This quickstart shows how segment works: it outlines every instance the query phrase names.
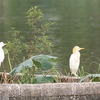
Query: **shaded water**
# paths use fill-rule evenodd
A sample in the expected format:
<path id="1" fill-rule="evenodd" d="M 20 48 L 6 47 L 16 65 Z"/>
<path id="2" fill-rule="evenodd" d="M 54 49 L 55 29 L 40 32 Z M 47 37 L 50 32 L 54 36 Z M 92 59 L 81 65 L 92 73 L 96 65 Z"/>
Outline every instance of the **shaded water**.
<path id="1" fill-rule="evenodd" d="M 84 67 L 86 72 L 93 73 L 95 73 L 97 70 L 99 65 L 98 65 L 100 61 L 100 36 L 100 0 L 54 0 L 19 0 L 15 1 L 11 0 L 5 1 L 7 0 L 0 0 L 0 41 L 4 41 L 5 42 L 11 39 L 10 35 L 7 32 L 9 31 L 11 27 L 14 27 L 19 30 L 22 31 L 23 35 L 29 34 L 28 33 L 28 26 L 24 23 L 26 23 L 26 18 L 24 13 L 31 7 L 35 6 L 39 6 L 39 8 L 43 11 L 44 15 L 43 21 L 49 20 L 55 22 L 56 22 L 48 33 L 49 36 L 51 41 L 52 41 L 54 46 L 52 55 L 57 56 L 59 59 L 58 66 L 57 64 L 57 69 L 60 69 L 64 74 L 64 68 L 68 73 L 69 69 L 68 62 L 73 46 L 77 45 L 81 47 L 83 47 L 86 49 L 81 51 L 81 65 L 79 65 Z"/>

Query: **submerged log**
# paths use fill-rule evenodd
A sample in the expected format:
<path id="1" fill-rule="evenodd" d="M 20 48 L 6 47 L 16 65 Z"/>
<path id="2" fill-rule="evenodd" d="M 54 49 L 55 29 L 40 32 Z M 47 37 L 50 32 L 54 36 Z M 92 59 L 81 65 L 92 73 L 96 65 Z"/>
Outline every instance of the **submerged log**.
<path id="1" fill-rule="evenodd" d="M 0 84 L 0 100 L 100 100 L 100 82 L 85 82 L 87 83 L 83 82 L 85 83 L 55 83 L 51 84 L 53 83 L 41 84 Z"/>

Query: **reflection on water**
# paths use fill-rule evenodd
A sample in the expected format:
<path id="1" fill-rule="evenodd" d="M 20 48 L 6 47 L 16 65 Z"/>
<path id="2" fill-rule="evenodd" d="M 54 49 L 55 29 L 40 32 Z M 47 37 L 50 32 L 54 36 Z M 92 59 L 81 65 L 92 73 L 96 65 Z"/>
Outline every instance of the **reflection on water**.
<path id="1" fill-rule="evenodd" d="M 64 69 L 66 69 L 68 73 L 69 69 L 68 62 L 73 46 L 78 45 L 78 46 L 86 48 L 86 49 L 81 51 L 81 66 L 83 66 L 84 67 L 86 72 L 93 73 L 94 73 L 97 71 L 98 65 L 100 61 L 100 36 L 100 10 L 99 12 L 100 6 L 100 0 L 58 0 L 57 2 L 54 0 L 20 0 L 15 1 L 11 0 L 7 1 L 3 0 L 4 1 L 0 0 L 0 4 L 2 4 L 2 6 L 0 6 L 0 41 L 4 41 L 5 42 L 9 40 L 10 39 L 10 35 L 6 33 L 10 30 L 10 27 L 16 27 L 16 29 L 21 30 L 24 36 L 25 35 L 28 33 L 28 26 L 25 24 L 26 22 L 25 14 L 24 14 L 30 7 L 38 5 L 43 12 L 45 17 L 44 16 L 43 21 L 49 20 L 52 21 L 56 22 L 56 23 L 51 29 L 48 33 L 49 37 L 50 35 L 50 40 L 53 42 L 54 46 L 53 51 L 53 55 L 58 57 L 59 58 L 59 62 L 57 66 L 58 70 L 59 68 L 64 74 Z"/>

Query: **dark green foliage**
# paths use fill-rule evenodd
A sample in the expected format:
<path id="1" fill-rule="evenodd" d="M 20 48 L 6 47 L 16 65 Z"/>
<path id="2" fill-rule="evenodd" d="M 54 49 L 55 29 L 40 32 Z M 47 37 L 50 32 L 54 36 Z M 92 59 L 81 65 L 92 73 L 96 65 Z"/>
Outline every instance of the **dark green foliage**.
<path id="1" fill-rule="evenodd" d="M 29 58 L 34 55 L 43 54 L 51 53 L 52 52 L 51 47 L 52 47 L 52 43 L 50 42 L 48 38 L 47 33 L 50 28 L 54 23 L 53 23 L 49 21 L 48 22 L 46 21 L 45 23 L 41 24 L 41 22 L 43 15 L 42 11 L 36 6 L 31 8 L 26 12 L 27 19 L 27 23 L 30 27 L 28 35 L 28 39 L 30 39 L 26 42 L 23 41 L 26 41 L 27 37 L 24 37 L 20 31 L 15 29 L 16 28 L 11 28 L 11 31 L 9 31 L 9 34 L 11 34 L 12 40 L 8 41 L 7 46 L 7 48 L 10 53 L 12 59 L 11 60 L 16 58 L 19 54 L 21 58 L 23 58 L 23 54 L 25 54 L 24 57 L 25 55 L 25 59 Z"/>
<path id="2" fill-rule="evenodd" d="M 91 83 L 93 81 L 99 82 L 100 80 L 100 74 L 90 74 L 88 75 L 87 75 L 80 80 L 79 82 L 83 82 L 85 79 L 90 78 Z"/>
<path id="3" fill-rule="evenodd" d="M 34 67 L 30 68 L 26 68 L 24 66 L 21 72 L 22 72 L 22 75 L 19 81 L 19 83 L 24 84 L 33 84 L 33 81 L 35 77 L 34 74 L 35 68 Z"/>
<path id="4" fill-rule="evenodd" d="M 15 28 L 11 28 L 11 31 L 8 32 L 11 34 L 12 40 L 8 41 L 7 44 L 8 44 L 7 47 L 8 51 L 11 51 L 9 52 L 13 55 L 12 58 L 13 58 L 17 56 L 19 53 L 21 55 L 23 50 L 25 49 L 25 44 L 23 43 L 24 37 L 20 35 L 20 31 L 19 30 L 15 30 Z"/>
<path id="5" fill-rule="evenodd" d="M 10 73 L 11 75 L 15 75 L 15 73 L 19 73 L 20 72 L 25 68 L 30 68 L 34 66 L 33 62 L 30 58 L 29 60 L 27 60 L 18 65 L 18 67 L 14 68 Z"/>
<path id="6" fill-rule="evenodd" d="M 43 24 L 41 24 L 41 19 L 43 16 L 43 14 L 41 10 L 36 6 L 34 7 L 33 7 L 26 12 L 28 20 L 27 19 L 27 23 L 31 28 L 31 33 L 29 33 L 30 35 L 30 40 L 27 44 L 27 47 L 26 52 L 29 54 L 37 55 L 38 54 L 43 54 L 43 53 L 45 54 L 52 51 L 51 50 L 52 45 L 48 39 L 48 36 L 46 34 L 50 28 L 54 23 L 50 22 L 51 21 L 46 22 Z"/>
<path id="7" fill-rule="evenodd" d="M 14 68 L 10 73 L 11 75 L 15 75 L 17 73 L 22 72 L 22 70 L 26 68 L 26 69 L 34 67 L 35 69 L 35 67 L 40 68 L 44 70 L 48 70 L 52 68 L 57 62 L 58 58 L 56 57 L 51 56 L 47 55 L 42 55 L 44 54 L 40 55 L 34 56 L 27 60 L 18 65 L 18 67 Z M 34 73 L 33 72 L 33 74 L 34 74 Z"/>
<path id="8" fill-rule="evenodd" d="M 34 56 L 29 59 L 25 61 L 20 64 L 19 65 L 19 66 L 13 69 L 10 73 L 12 76 L 16 76 L 16 73 L 22 73 L 22 75 L 18 83 L 31 83 L 29 84 L 38 83 L 43 83 L 54 82 L 54 78 L 52 77 L 46 77 L 46 75 L 44 76 L 45 75 L 38 76 L 34 76 L 36 66 L 38 68 L 40 68 L 44 70 L 50 70 L 56 63 L 58 59 L 59 58 L 47 55 L 42 55 L 44 54 L 40 55 Z"/>
<path id="9" fill-rule="evenodd" d="M 50 55 L 45 55 L 41 54 L 43 55 L 39 55 L 31 58 L 34 58 L 32 59 L 34 63 L 37 67 L 41 67 L 43 70 L 47 70 L 52 68 L 58 60 L 57 57 L 49 56 Z"/>
<path id="10" fill-rule="evenodd" d="M 25 39 L 27 39 L 27 37 L 24 37 L 19 30 L 14 29 L 16 28 L 11 28 L 11 31 L 8 32 L 11 34 L 12 40 L 8 41 L 7 46 L 8 51 L 9 51 L 11 56 L 8 55 L 11 72 L 10 73 L 11 75 L 16 77 L 16 73 L 22 73 L 22 75 L 20 79 L 19 79 L 17 83 L 38 83 L 53 82 L 54 80 L 54 78 L 52 77 L 41 76 L 35 77 L 34 75 L 36 66 L 37 68 L 41 68 L 43 70 L 49 70 L 54 66 L 58 59 L 57 58 L 57 57 L 50 56 L 48 55 L 43 55 L 49 53 L 50 54 L 52 52 L 51 47 L 52 47 L 52 43 L 50 42 L 48 38 L 47 33 L 50 28 L 54 23 L 53 23 L 49 21 L 44 22 L 46 23 L 41 24 L 42 19 L 43 15 L 42 11 L 36 6 L 31 8 L 26 12 L 27 20 L 27 24 L 28 24 L 30 28 L 28 33 L 27 35 L 28 37 L 29 35 L 27 43 L 26 41 L 25 43 Z M 25 60 L 21 59 L 20 63 L 23 60 L 24 62 L 21 63 L 15 68 L 12 70 L 11 62 L 10 61 L 10 56 L 12 62 L 14 59 L 14 63 L 16 61 L 15 59 L 16 57 L 18 61 L 17 55 L 18 56 L 20 56 L 20 58 L 25 58 L 23 59 Z M 40 55 L 41 53 L 42 55 Z M 38 56 L 35 56 L 36 55 Z"/>
<path id="11" fill-rule="evenodd" d="M 8 51 L 5 47 L 3 48 L 5 56 L 7 53 L 8 55 Z"/>
<path id="12" fill-rule="evenodd" d="M 34 80 L 33 79 L 33 83 L 54 83 L 54 81 L 55 81 L 53 77 L 40 76 L 36 76 Z"/>

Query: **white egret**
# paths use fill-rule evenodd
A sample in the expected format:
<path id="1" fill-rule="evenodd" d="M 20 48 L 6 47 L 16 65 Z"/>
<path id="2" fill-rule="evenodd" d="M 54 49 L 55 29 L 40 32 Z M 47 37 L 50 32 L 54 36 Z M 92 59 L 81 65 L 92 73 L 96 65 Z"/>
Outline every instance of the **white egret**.
<path id="1" fill-rule="evenodd" d="M 0 65 L 1 67 L 1 62 L 3 62 L 5 55 L 4 57 L 4 52 L 2 47 L 6 45 L 7 44 L 5 44 L 2 42 L 0 42 Z"/>
<path id="2" fill-rule="evenodd" d="M 75 46 L 72 51 L 73 52 L 70 57 L 69 61 L 70 71 L 71 69 L 71 74 L 75 74 L 73 75 L 78 76 L 77 73 L 79 67 L 80 61 L 80 52 L 79 51 L 83 49 L 86 49 L 84 48 L 80 48 L 79 46 Z"/>

